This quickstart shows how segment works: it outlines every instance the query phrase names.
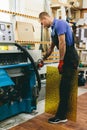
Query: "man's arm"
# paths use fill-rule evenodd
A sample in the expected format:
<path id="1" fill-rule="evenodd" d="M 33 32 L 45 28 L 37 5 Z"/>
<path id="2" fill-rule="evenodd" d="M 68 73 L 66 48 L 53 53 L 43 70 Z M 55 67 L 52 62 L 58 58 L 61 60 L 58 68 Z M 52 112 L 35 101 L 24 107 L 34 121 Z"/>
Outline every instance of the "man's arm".
<path id="1" fill-rule="evenodd" d="M 59 50 L 60 56 L 60 60 L 64 60 L 64 58 L 66 51 L 66 45 L 65 38 L 65 34 L 61 35 L 58 36 L 59 44 Z"/>
<path id="2" fill-rule="evenodd" d="M 46 53 L 43 58 L 43 60 L 46 60 L 51 54 L 55 46 L 53 42 L 52 42 L 50 47 Z"/>

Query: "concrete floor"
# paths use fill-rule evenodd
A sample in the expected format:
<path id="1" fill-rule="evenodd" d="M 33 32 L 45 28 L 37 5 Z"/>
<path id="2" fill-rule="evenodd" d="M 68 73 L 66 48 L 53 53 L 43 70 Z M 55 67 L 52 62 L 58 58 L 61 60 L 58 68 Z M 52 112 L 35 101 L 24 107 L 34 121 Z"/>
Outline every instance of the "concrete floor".
<path id="1" fill-rule="evenodd" d="M 23 113 L 13 117 L 1 122 L 0 125 L 0 130 L 8 130 L 8 129 L 13 127 L 21 123 L 25 122 L 30 119 L 31 119 L 40 114 L 44 113 L 45 99 L 44 101 L 45 95 L 45 86 L 44 88 L 45 82 L 44 84 L 43 82 L 42 87 L 38 101 L 37 110 L 37 111 L 31 114 L 25 114 Z M 78 90 L 78 96 L 79 96 L 87 92 L 87 87 L 79 87 Z"/>

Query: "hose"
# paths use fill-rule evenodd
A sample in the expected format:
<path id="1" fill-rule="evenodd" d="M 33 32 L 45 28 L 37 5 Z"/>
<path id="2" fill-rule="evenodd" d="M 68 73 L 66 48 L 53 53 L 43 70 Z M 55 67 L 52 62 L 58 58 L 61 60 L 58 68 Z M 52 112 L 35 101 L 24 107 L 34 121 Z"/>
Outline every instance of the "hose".
<path id="1" fill-rule="evenodd" d="M 33 59 L 27 50 L 20 45 L 16 43 L 14 43 L 16 47 L 17 47 L 22 51 L 25 53 L 25 54 L 30 60 L 32 64 L 36 74 L 38 85 L 37 87 L 40 92 L 41 88 L 41 82 L 39 74 L 37 68 Z"/>

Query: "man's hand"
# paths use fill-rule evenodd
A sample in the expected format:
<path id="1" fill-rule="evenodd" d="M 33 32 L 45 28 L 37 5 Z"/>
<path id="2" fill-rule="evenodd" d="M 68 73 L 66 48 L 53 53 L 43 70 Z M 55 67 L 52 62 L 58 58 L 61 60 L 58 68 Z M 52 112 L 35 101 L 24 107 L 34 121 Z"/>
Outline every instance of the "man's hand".
<path id="1" fill-rule="evenodd" d="M 59 61 L 58 69 L 60 74 L 62 74 L 63 70 L 64 61 L 62 60 Z"/>
<path id="2" fill-rule="evenodd" d="M 51 54 L 55 46 L 54 43 L 51 43 L 51 45 L 49 49 L 48 49 L 46 53 L 43 57 L 43 60 L 46 60 Z"/>
<path id="3" fill-rule="evenodd" d="M 59 43 L 59 47 L 60 59 L 58 67 L 59 73 L 62 74 L 63 72 L 64 58 L 66 51 L 66 45 L 65 38 L 65 34 L 61 34 L 63 35 L 58 36 Z"/>
<path id="4" fill-rule="evenodd" d="M 44 63 L 42 59 L 39 59 L 37 62 L 37 67 L 40 68 L 44 66 Z"/>
<path id="5" fill-rule="evenodd" d="M 58 36 L 59 44 L 59 50 L 60 56 L 60 60 L 63 60 L 66 52 L 66 45 L 65 38 L 65 34 L 61 34 L 63 35 Z"/>

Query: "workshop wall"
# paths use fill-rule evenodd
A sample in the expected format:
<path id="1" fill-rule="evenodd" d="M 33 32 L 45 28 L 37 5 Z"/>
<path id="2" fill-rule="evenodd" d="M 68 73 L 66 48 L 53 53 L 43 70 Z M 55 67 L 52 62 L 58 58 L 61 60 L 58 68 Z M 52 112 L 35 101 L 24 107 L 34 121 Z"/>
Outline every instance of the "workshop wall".
<path id="1" fill-rule="evenodd" d="M 25 0 L 19 0 L 17 1 L 16 2 L 16 11 L 18 12 L 32 16 L 34 16 L 38 18 L 39 13 L 44 10 L 44 0 L 38 0 L 38 2 L 35 0 L 31 0 L 33 1 L 26 0 L 26 3 Z M 27 22 L 33 24 L 34 28 L 34 36 L 35 40 L 39 40 L 40 42 L 41 34 L 41 26 L 38 19 L 31 19 L 20 17 L 16 17 L 17 22 L 18 21 Z"/>
<path id="2" fill-rule="evenodd" d="M 0 9 L 5 10 L 9 10 L 9 0 L 2 0 L 2 2 L 0 4 Z M 0 21 L 5 21 L 10 22 L 10 16 L 8 14 L 2 13 L 0 11 Z"/>
<path id="3" fill-rule="evenodd" d="M 83 8 L 87 8 L 87 3 L 86 5 L 87 0 L 83 0 Z"/>

